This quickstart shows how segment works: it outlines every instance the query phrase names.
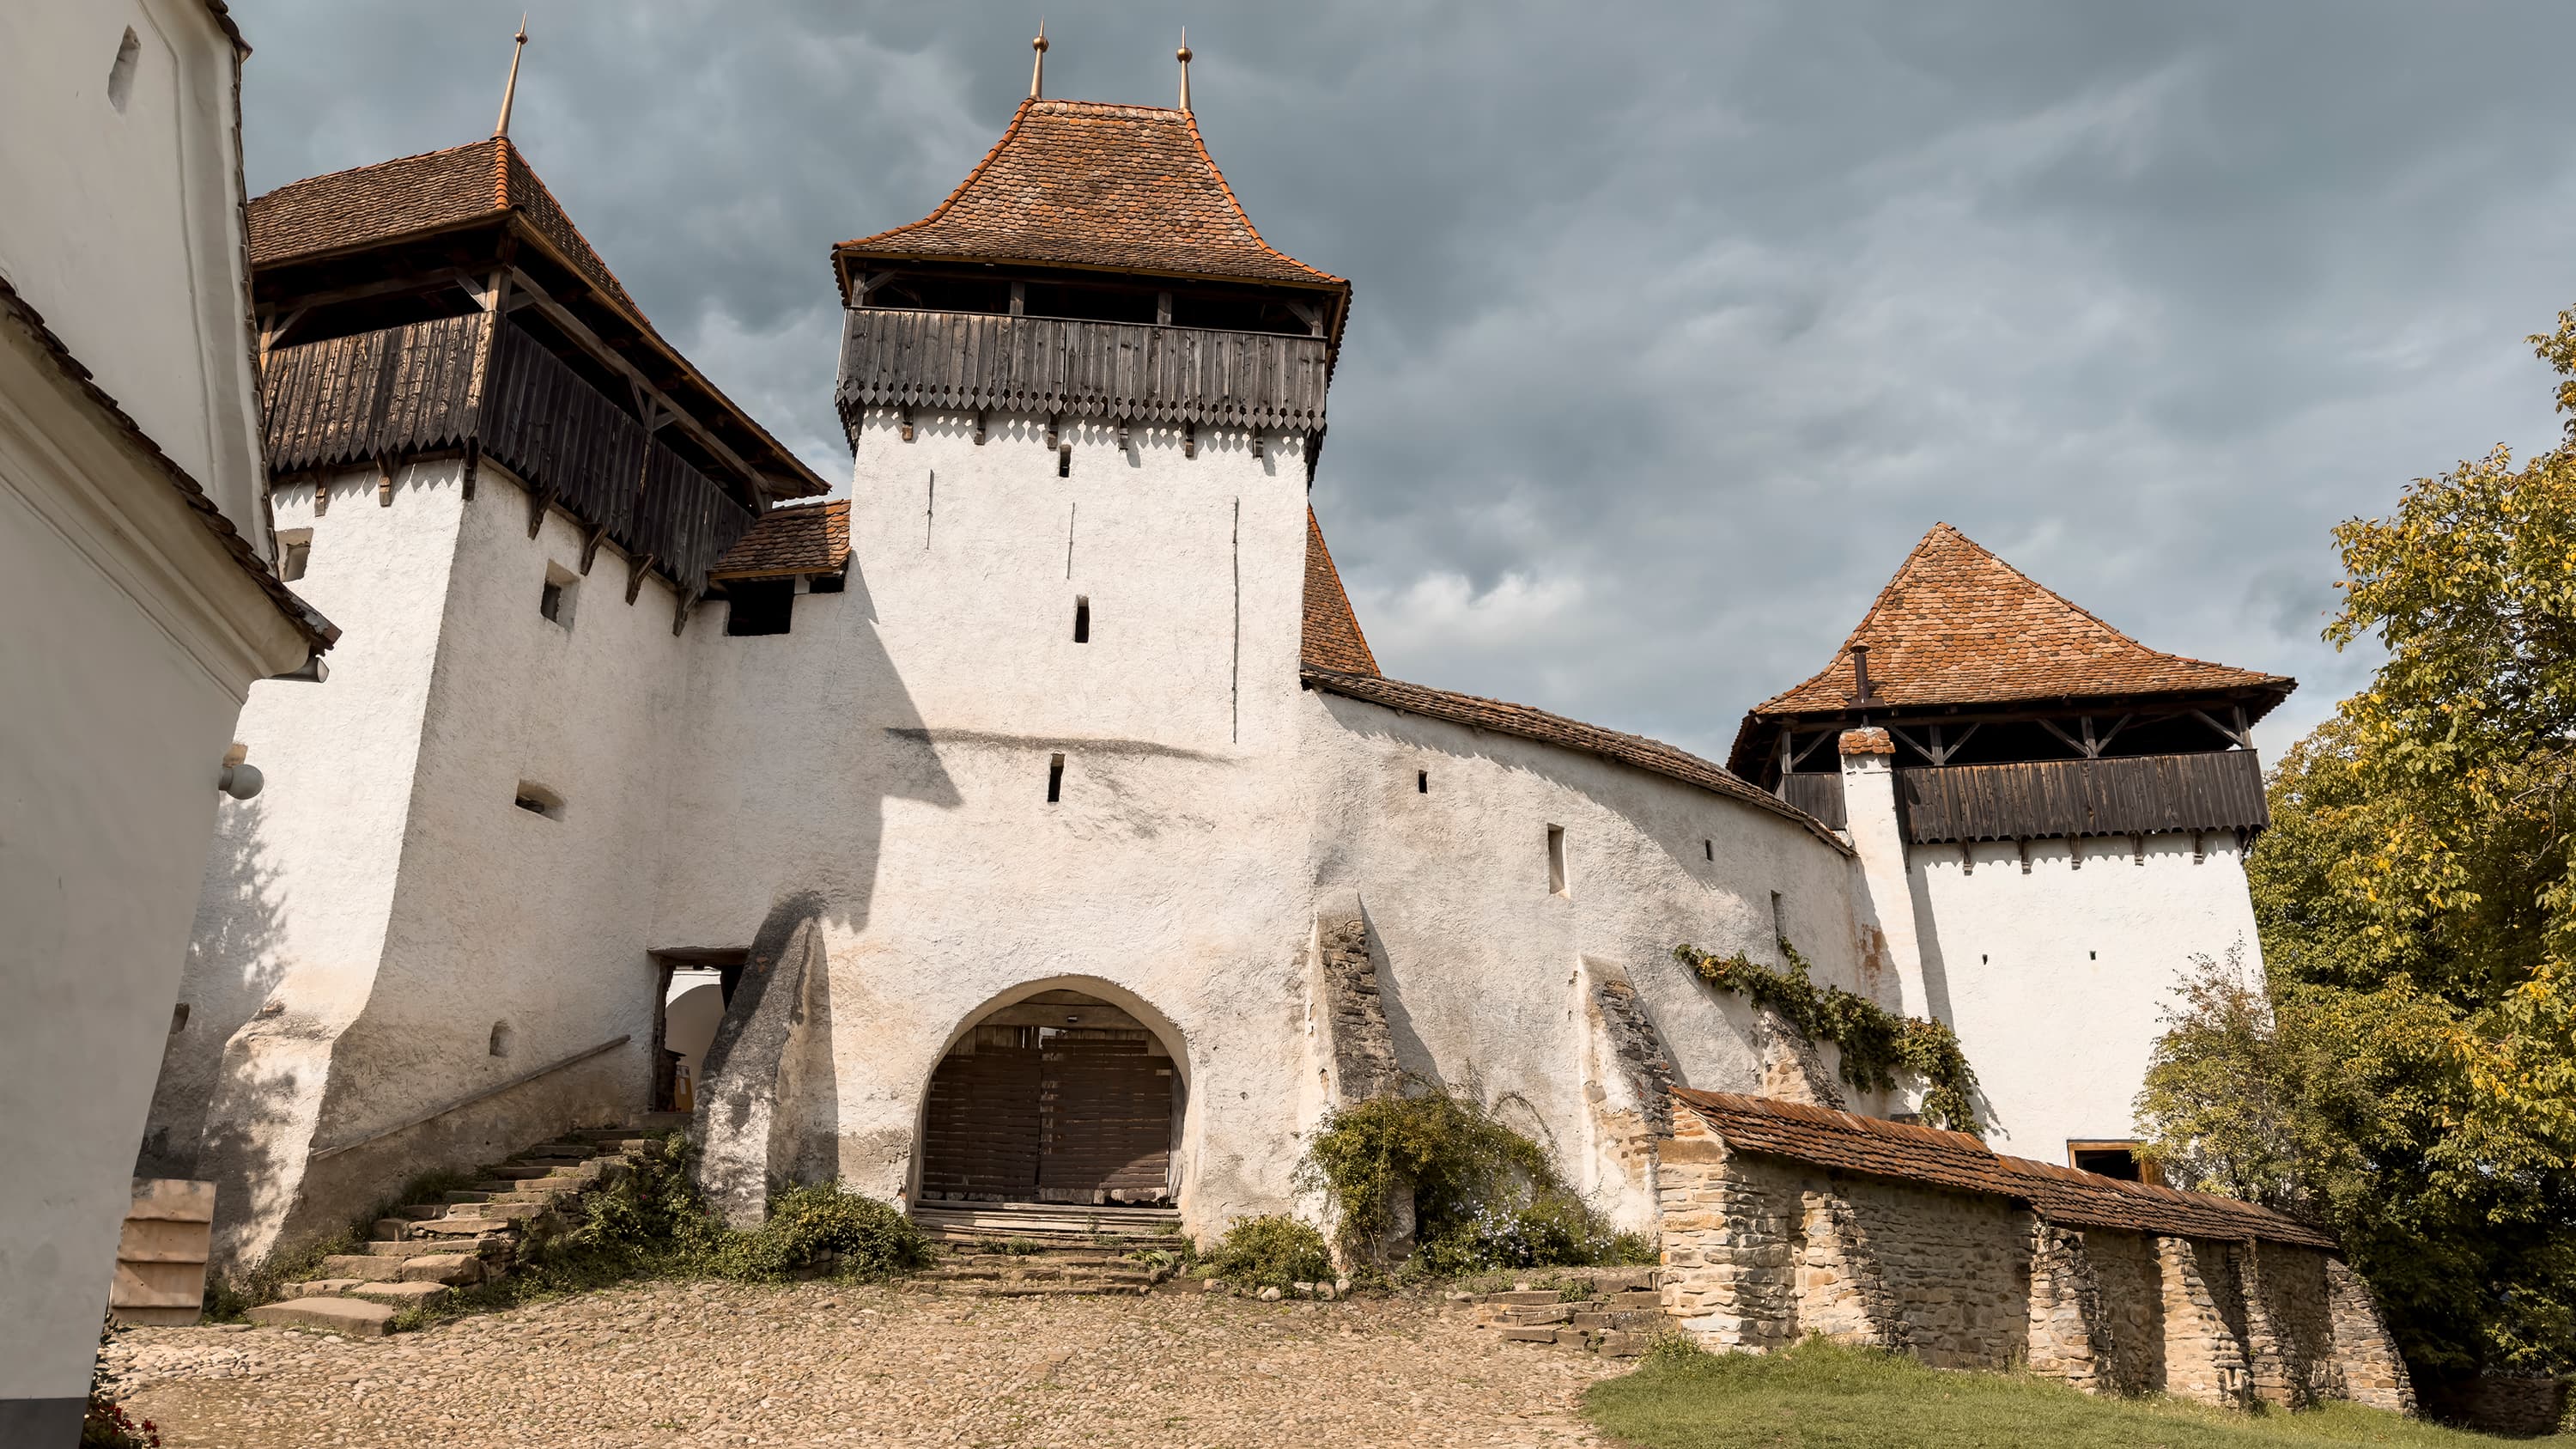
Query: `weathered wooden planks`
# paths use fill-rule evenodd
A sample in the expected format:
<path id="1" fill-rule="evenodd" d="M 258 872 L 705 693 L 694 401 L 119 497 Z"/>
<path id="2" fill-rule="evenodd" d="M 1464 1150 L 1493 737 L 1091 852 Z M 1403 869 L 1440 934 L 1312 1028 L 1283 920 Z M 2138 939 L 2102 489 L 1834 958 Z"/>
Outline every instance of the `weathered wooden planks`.
<path id="1" fill-rule="evenodd" d="M 908 406 L 968 412 L 988 410 L 1124 418 L 1142 422 L 1218 424 L 1305 433 L 1322 429 L 1329 370 L 1328 345 L 1320 338 L 1080 320 L 879 308 L 848 310 L 837 398 L 845 416 L 873 406 Z"/>
<path id="2" fill-rule="evenodd" d="M 2233 750 L 2212 753 L 1906 769 L 1896 773 L 1906 835 L 1912 843 L 2139 834 L 2179 831 L 2265 828 L 2269 824 L 2259 760 L 2253 751 Z"/>
<path id="3" fill-rule="evenodd" d="M 1830 828 L 1841 829 L 1846 827 L 1846 809 L 1842 778 L 1839 773 L 1792 773 L 1782 777 L 1781 797 L 1789 804 L 1803 811 Z"/>
<path id="4" fill-rule="evenodd" d="M 390 461 L 476 442 L 483 453 L 607 536 L 632 557 L 646 556 L 686 594 L 703 593 L 708 569 L 755 521 L 718 484 L 649 434 L 637 420 L 524 330 L 500 323 L 479 407 L 472 391 L 474 365 L 492 319 L 473 313 L 271 351 L 262 382 L 271 469 L 279 474 L 385 459 Z"/>

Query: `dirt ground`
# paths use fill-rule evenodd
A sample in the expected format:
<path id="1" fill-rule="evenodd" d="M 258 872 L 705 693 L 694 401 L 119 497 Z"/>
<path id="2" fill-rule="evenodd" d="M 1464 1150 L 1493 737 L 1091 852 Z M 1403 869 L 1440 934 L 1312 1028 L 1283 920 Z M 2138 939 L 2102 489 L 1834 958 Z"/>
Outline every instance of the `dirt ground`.
<path id="1" fill-rule="evenodd" d="M 135 1329 L 118 1340 L 129 1410 L 157 1422 L 170 1449 L 287 1449 L 291 1446 L 412 1449 L 518 1446 L 881 1445 L 1064 1446 L 1121 1443 L 1161 1446 L 1574 1446 L 1600 1443 L 1574 1412 L 1584 1386 L 1627 1366 L 1564 1350 L 1498 1343 L 1463 1317 L 1411 1299 L 1271 1303 L 1168 1291 L 1146 1298 L 973 1299 L 820 1282 L 773 1289 L 689 1282 L 614 1289 L 370 1341 L 279 1329 Z"/>

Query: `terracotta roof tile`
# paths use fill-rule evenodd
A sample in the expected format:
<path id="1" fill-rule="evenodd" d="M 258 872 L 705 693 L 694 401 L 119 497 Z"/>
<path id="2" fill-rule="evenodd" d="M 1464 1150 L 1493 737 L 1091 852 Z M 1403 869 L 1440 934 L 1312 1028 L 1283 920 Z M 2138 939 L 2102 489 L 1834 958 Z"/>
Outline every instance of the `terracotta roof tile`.
<path id="1" fill-rule="evenodd" d="M 5 277 L 0 277 L 0 315 L 6 315 L 48 358 L 67 385 L 82 393 L 108 424 L 156 468 L 228 554 L 317 653 L 328 650 L 340 637 L 340 629 L 286 587 L 187 469 L 171 458 L 111 395 L 106 392 L 31 304 L 27 303 Z"/>
<path id="2" fill-rule="evenodd" d="M 2006 703 L 2070 697 L 2127 696 L 2259 688 L 2289 693 L 2294 679 L 2154 651 L 2026 576 L 1946 523 L 1936 525 L 1913 550 L 1829 664 L 1803 683 L 1754 707 L 1752 717 L 1846 711 L 1853 680 L 1851 646 L 1867 645 L 1872 689 L 1886 707 Z"/>
<path id="3" fill-rule="evenodd" d="M 835 500 L 821 503 L 771 508 L 709 571 L 710 580 L 767 578 L 842 571 L 850 555 L 849 501 Z"/>
<path id="4" fill-rule="evenodd" d="M 1191 113 L 1174 109 L 1045 99 L 1024 101 L 1000 140 L 936 211 L 919 222 L 841 244 L 839 250 L 881 256 L 1053 264 L 1189 277 L 1342 287 L 1343 280 L 1297 262 L 1265 244 L 1210 157 Z"/>
<path id="5" fill-rule="evenodd" d="M 508 139 L 496 138 L 288 183 L 249 201 L 248 218 L 253 266 L 262 267 L 304 257 L 357 249 L 400 238 L 458 228 L 517 212 L 584 277 L 641 319 L 640 310 Z"/>
<path id="6" fill-rule="evenodd" d="M 1566 748 L 1640 769 L 1794 820 L 1841 853 L 1850 854 L 1851 848 L 1824 825 L 1774 795 L 1753 786 L 1719 766 L 1660 741 L 1600 728 L 1525 706 L 1400 682 L 1372 674 L 1342 673 L 1308 664 L 1300 678 L 1309 687 L 1409 713 Z"/>
<path id="7" fill-rule="evenodd" d="M 2285 1214 L 2235 1199 L 2132 1182 L 1996 1153 L 1972 1136 L 1766 1098 L 1675 1088 L 1672 1095 L 1734 1149 L 1868 1175 L 2020 1200 L 2060 1225 L 2237 1241 L 2257 1239 L 2335 1250 L 2334 1238 Z"/>
<path id="8" fill-rule="evenodd" d="M 1305 666 L 1347 674 L 1378 675 L 1379 669 L 1359 627 L 1313 511 L 1309 507 L 1303 600 L 1302 658 Z"/>

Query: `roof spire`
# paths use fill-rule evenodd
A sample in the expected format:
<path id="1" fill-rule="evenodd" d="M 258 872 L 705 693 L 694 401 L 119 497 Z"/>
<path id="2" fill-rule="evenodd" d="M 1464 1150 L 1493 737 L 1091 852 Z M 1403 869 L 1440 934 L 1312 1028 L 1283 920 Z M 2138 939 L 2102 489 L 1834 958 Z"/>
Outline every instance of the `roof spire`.
<path id="1" fill-rule="evenodd" d="M 1180 65 L 1179 108 L 1186 113 L 1192 110 L 1189 73 L 1189 66 L 1193 56 L 1186 39 L 1186 27 L 1184 27 L 1180 46 L 1175 54 Z"/>
<path id="2" fill-rule="evenodd" d="M 526 17 L 524 13 L 514 40 L 513 57 L 494 133 L 494 138 L 507 138 L 521 54 L 529 38 L 525 28 Z"/>
<path id="3" fill-rule="evenodd" d="M 1037 35 L 1031 43 L 1035 54 L 1029 93 L 1030 100 L 1040 98 L 1042 93 L 1044 55 L 1049 48 L 1042 18 Z"/>

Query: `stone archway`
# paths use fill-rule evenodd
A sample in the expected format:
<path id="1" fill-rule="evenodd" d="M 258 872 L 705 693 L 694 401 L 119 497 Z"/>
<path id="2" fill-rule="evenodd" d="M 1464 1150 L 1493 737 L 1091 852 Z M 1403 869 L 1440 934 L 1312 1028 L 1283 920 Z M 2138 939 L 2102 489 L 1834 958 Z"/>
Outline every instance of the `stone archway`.
<path id="1" fill-rule="evenodd" d="M 1170 1204 L 1178 1194 L 1177 1152 L 1186 1104 L 1186 1077 L 1163 1034 L 1118 1005 L 1079 990 L 1045 990 L 986 1012 L 962 1031 L 932 1072 L 923 1109 L 918 1200 L 925 1206 L 982 1202 L 1035 1202 L 1134 1206 Z"/>

